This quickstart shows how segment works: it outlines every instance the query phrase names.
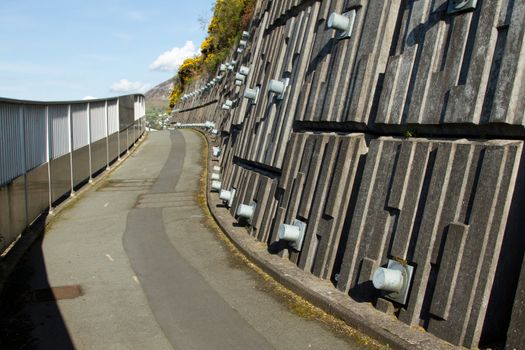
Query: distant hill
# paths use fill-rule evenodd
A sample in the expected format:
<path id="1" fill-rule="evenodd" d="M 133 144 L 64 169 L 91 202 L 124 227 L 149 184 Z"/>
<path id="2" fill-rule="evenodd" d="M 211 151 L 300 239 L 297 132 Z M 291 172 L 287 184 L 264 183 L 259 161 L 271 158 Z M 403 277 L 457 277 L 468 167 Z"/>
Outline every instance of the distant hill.
<path id="1" fill-rule="evenodd" d="M 169 106 L 169 102 L 171 91 L 173 87 L 173 78 L 172 78 L 154 87 L 145 93 L 146 101 L 147 112 L 154 111 L 165 110 Z"/>

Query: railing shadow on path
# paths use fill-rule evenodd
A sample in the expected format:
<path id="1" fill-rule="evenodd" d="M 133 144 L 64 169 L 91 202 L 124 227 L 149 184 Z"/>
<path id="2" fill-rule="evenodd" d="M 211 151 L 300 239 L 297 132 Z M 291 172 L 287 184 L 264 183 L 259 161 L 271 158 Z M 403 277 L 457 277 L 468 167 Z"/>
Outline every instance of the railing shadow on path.
<path id="1" fill-rule="evenodd" d="M 58 299 L 70 299 L 81 296 L 82 292 L 80 286 L 52 286 L 49 281 L 43 251 L 43 245 L 44 235 L 41 234 L 19 261 L 7 280 L 0 296 L 0 349 L 60 349 L 66 350 L 75 348 L 58 305 Z M 44 230 L 45 216 L 36 223 L 37 228 Z"/>

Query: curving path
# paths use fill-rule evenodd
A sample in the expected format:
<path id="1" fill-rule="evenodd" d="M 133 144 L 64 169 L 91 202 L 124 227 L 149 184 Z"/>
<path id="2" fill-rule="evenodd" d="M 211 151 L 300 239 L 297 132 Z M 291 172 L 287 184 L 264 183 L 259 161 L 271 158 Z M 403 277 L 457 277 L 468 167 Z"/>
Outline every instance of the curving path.
<path id="1" fill-rule="evenodd" d="M 4 307 L 0 320 L 16 319 L 14 330 L 24 326 L 20 338 L 41 349 L 298 349 L 356 349 L 362 348 L 348 339 L 339 337 L 320 322 L 305 319 L 293 314 L 274 297 L 266 292 L 262 278 L 232 258 L 228 250 L 205 223 L 204 215 L 197 202 L 200 176 L 203 170 L 200 160 L 203 142 L 200 136 L 190 131 L 167 131 L 150 134 L 144 144 L 119 168 L 57 216 L 41 241 L 32 248 L 25 261 L 13 276 L 11 295 L 25 295 L 14 309 Z M 44 291 L 63 286 L 62 295 L 54 293 L 59 300 L 46 299 Z M 82 295 L 68 295 L 68 286 L 78 286 L 82 288 Z"/>

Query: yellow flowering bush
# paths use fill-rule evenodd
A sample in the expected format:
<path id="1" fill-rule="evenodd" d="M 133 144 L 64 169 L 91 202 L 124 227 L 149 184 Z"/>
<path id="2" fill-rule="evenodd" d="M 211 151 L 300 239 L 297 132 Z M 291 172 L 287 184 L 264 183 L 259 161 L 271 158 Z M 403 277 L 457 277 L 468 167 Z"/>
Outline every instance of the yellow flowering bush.
<path id="1" fill-rule="evenodd" d="M 219 64 L 227 58 L 230 51 L 240 37 L 240 33 L 247 28 L 253 15 L 256 0 L 217 0 L 214 6 L 213 17 L 208 27 L 208 36 L 202 43 L 200 49 L 201 55 L 185 60 L 179 68 L 177 76 L 175 78 L 174 87 L 170 99 L 170 107 L 172 108 L 179 101 L 185 90 L 185 87 L 194 79 L 205 74 L 210 75 L 214 74 Z"/>

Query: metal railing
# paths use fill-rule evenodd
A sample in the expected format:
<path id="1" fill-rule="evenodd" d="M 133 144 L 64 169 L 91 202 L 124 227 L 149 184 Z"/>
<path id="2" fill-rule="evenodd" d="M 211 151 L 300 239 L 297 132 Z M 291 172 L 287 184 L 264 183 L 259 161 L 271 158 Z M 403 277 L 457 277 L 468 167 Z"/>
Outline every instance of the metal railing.
<path id="1" fill-rule="evenodd" d="M 46 102 L 24 101 L 0 98 L 0 253 L 4 251 L 32 222 L 62 199 L 71 194 L 98 173 L 106 169 L 135 143 L 144 134 L 145 97 L 141 95 L 129 95 L 113 98 L 84 101 Z"/>

